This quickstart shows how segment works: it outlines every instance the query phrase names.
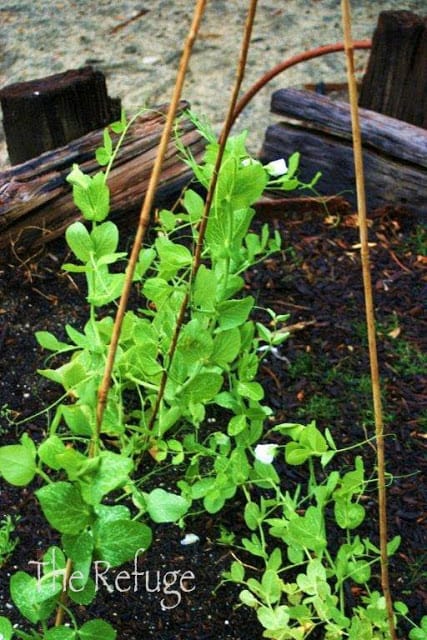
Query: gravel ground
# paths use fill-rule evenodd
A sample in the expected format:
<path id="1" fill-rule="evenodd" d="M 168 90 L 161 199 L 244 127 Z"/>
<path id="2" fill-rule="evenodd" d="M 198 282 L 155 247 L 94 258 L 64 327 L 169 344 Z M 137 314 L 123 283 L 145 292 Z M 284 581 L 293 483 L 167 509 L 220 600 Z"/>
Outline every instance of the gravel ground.
<path id="1" fill-rule="evenodd" d="M 191 21 L 194 3 L 187 0 L 153 0 L 144 3 L 139 0 L 27 0 L 0 0 L 0 87 L 15 82 L 26 81 L 90 64 L 104 72 L 111 96 L 120 96 L 126 109 L 131 113 L 146 105 L 155 105 L 170 99 L 182 45 Z M 339 0 L 259 0 L 244 88 L 248 87 L 266 71 L 285 58 L 313 47 L 342 40 L 342 33 Z M 199 37 L 196 43 L 183 95 L 200 114 L 207 115 L 218 130 L 223 119 L 235 73 L 235 66 L 248 2 L 241 0 L 214 0 L 208 2 Z M 322 81 L 345 82 L 345 65 L 343 55 L 332 54 L 290 69 L 261 92 L 250 104 L 240 118 L 237 127 L 251 129 L 251 146 L 255 151 L 260 146 L 265 128 L 271 121 L 269 114 L 269 97 L 272 91 L 281 86 L 293 86 Z M 406 9 L 422 14 L 426 11 L 426 0 L 359 0 L 353 3 L 353 38 L 360 39 L 371 37 L 381 10 Z M 2 131 L 0 137 L 0 168 L 6 166 L 7 156 Z M 362 51 L 356 58 L 356 68 L 362 75 L 367 53 Z"/>

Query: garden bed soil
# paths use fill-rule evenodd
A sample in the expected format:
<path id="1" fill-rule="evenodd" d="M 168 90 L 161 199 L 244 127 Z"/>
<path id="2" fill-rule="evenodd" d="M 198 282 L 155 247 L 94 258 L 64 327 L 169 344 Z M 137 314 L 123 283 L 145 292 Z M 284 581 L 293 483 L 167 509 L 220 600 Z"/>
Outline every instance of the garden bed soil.
<path id="1" fill-rule="evenodd" d="M 261 366 L 261 379 L 276 421 L 316 421 L 322 427 L 329 427 L 338 446 L 359 442 L 373 433 L 368 376 L 369 370 L 364 323 L 364 302 L 355 218 L 346 211 L 344 217 L 305 213 L 270 223 L 280 230 L 284 242 L 281 254 L 270 258 L 247 275 L 247 290 L 257 298 L 257 305 L 290 314 L 288 325 L 298 325 L 276 355 L 270 355 Z M 411 618 L 419 620 L 427 605 L 425 582 L 426 568 L 425 489 L 421 480 L 424 461 L 426 416 L 425 357 L 426 318 L 422 303 L 426 288 L 426 258 L 422 248 L 423 232 L 406 211 L 389 209 L 375 212 L 370 229 L 373 285 L 378 326 L 378 348 L 383 385 L 386 432 L 387 471 L 395 477 L 388 490 L 389 537 L 400 535 L 403 543 L 389 564 L 393 597 L 407 603 Z M 262 630 L 253 611 L 238 605 L 238 589 L 228 584 L 217 589 L 222 571 L 230 566 L 233 550 L 217 543 L 221 525 L 238 536 L 246 535 L 239 495 L 217 515 L 204 514 L 186 522 L 186 532 L 196 533 L 200 540 L 191 546 L 180 545 L 184 532 L 172 525 L 156 525 L 153 544 L 138 568 L 150 574 L 149 588 L 168 571 L 193 571 L 195 580 L 184 583 L 186 590 L 163 601 L 170 609 L 161 610 L 162 593 L 149 593 L 145 582 L 135 591 L 110 593 L 102 585 L 93 606 L 76 611 L 80 621 L 99 616 L 111 621 L 121 640 L 157 638 L 162 640 L 261 639 Z M 67 252 L 62 240 L 49 245 L 43 253 L 28 257 L 25 261 L 11 260 L 0 268 L 0 419 L 2 444 L 13 442 L 25 431 L 37 440 L 46 430 L 47 420 L 43 414 L 21 423 L 23 419 L 38 413 L 59 395 L 58 389 L 35 373 L 47 355 L 35 344 L 34 331 L 49 330 L 61 337 L 65 323 L 81 326 L 87 318 L 88 310 L 80 280 L 60 272 Z M 1 484 L 1 516 L 8 514 L 21 516 L 15 530 L 20 542 L 0 573 L 0 613 L 17 622 L 20 618 L 7 593 L 9 576 L 18 569 L 30 570 L 29 561 L 39 560 L 49 542 L 49 534 L 33 494 L 36 483 L 22 490 Z M 369 515 L 360 528 L 360 535 L 377 543 L 377 501 L 374 489 L 367 491 L 365 503 Z M 279 464 L 277 468 L 288 488 L 305 479 Z M 369 474 L 374 472 L 374 452 L 367 444 L 361 451 Z M 357 588 L 348 592 L 349 602 L 357 604 L 362 594 Z M 340 459 L 343 465 L 352 464 L 350 452 Z M 8 424 L 7 415 L 14 417 L 18 424 Z M 165 484 L 175 479 L 165 476 Z M 402 628 L 400 638 L 408 633 Z"/>

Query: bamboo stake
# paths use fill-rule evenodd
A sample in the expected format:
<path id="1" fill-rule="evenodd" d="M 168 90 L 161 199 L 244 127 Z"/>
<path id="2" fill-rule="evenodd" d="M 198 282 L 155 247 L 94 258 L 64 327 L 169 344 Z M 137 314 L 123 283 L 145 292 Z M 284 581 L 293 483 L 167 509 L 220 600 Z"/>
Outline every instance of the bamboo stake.
<path id="1" fill-rule="evenodd" d="M 349 0 L 342 0 L 342 17 L 347 67 L 347 78 L 349 90 L 352 124 L 354 161 L 355 169 L 362 270 L 363 277 L 371 378 L 375 425 L 377 457 L 378 484 L 379 524 L 381 570 L 381 584 L 386 603 L 390 635 L 392 640 L 396 640 L 396 633 L 394 623 L 393 606 L 390 592 L 388 568 L 387 539 L 387 519 L 385 475 L 384 429 L 381 399 L 381 393 L 376 340 L 375 319 L 370 268 L 365 192 L 362 149 L 357 100 L 357 89 L 354 71 L 354 49 L 351 33 L 351 17 Z"/>
<path id="2" fill-rule="evenodd" d="M 126 311 L 134 273 L 143 239 L 150 222 L 150 214 L 161 172 L 163 162 L 174 123 L 177 110 L 193 45 L 197 35 L 207 0 L 198 0 L 195 8 L 192 23 L 183 50 L 176 81 L 159 145 L 157 154 L 150 177 L 145 198 L 142 204 L 138 226 L 126 271 L 125 280 L 116 316 L 102 381 L 98 391 L 98 399 L 96 419 L 96 432 L 91 444 L 89 455 L 93 458 L 97 453 L 99 437 L 110 384 L 112 371 L 124 316 Z M 62 591 L 58 608 L 56 613 L 55 626 L 62 625 L 64 617 L 64 607 L 67 596 L 68 584 L 72 569 L 72 562 L 68 557 L 65 570 L 64 583 L 66 588 Z"/>
<path id="3" fill-rule="evenodd" d="M 175 117 L 183 86 L 194 42 L 197 36 L 207 0 L 198 0 L 195 7 L 192 23 L 185 43 L 178 71 L 176 83 L 174 88 L 157 154 L 149 182 L 146 195 L 141 208 L 139 222 L 126 272 L 125 280 L 115 320 L 102 382 L 99 388 L 96 421 L 96 431 L 94 440 L 91 448 L 96 451 L 98 443 L 111 380 L 111 376 L 120 335 L 123 320 L 126 310 L 135 270 L 141 246 L 150 222 L 151 211 L 161 171 L 163 161 L 174 124 Z"/>
<path id="4" fill-rule="evenodd" d="M 195 250 L 192 268 L 192 280 L 196 276 L 201 263 L 201 258 L 207 225 L 220 169 L 225 149 L 226 142 L 234 121 L 234 114 L 237 101 L 244 75 L 252 30 L 256 12 L 257 0 L 251 0 L 245 24 L 243 37 L 235 81 L 226 117 L 219 139 L 219 148 L 212 176 L 206 197 L 202 218 L 200 224 L 198 238 Z M 178 315 L 174 333 L 168 353 L 169 368 L 173 358 L 189 301 L 189 293 L 187 290 L 182 303 Z M 168 377 L 168 369 L 164 369 L 162 376 L 156 400 L 148 427 L 149 431 L 152 431 L 164 393 Z"/>

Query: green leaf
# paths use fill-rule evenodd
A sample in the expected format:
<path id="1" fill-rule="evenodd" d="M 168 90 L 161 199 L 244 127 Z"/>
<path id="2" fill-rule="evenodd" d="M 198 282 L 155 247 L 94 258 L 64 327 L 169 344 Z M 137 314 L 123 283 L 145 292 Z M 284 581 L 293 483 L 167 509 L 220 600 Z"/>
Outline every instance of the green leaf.
<path id="1" fill-rule="evenodd" d="M 191 403 L 203 403 L 212 400 L 222 387 L 223 383 L 223 378 L 219 373 L 213 372 L 202 372 L 194 377 L 185 387 L 182 392 L 183 396 L 189 399 Z"/>
<path id="2" fill-rule="evenodd" d="M 401 536 L 395 536 L 394 538 L 387 543 L 387 556 L 391 556 L 396 552 L 400 545 L 401 541 Z"/>
<path id="3" fill-rule="evenodd" d="M 219 303 L 217 308 L 218 312 L 218 321 L 220 329 L 223 331 L 238 327 L 246 321 L 253 307 L 255 301 L 251 295 L 245 298 L 238 300 L 230 300 Z"/>
<path id="4" fill-rule="evenodd" d="M 276 572 L 268 568 L 263 574 L 261 582 L 263 590 L 266 596 L 268 602 L 273 603 L 277 602 L 280 598 L 281 593 L 282 589 L 282 583 Z"/>
<path id="5" fill-rule="evenodd" d="M 11 640 L 13 632 L 13 630 L 12 626 L 10 622 L 7 617 L 1 616 L 0 617 L 0 638 L 3 640 Z"/>
<path id="6" fill-rule="evenodd" d="M 237 583 L 243 582 L 245 574 L 245 570 L 243 565 L 239 562 L 237 561 L 233 561 L 230 568 L 230 575 L 232 580 Z"/>
<path id="7" fill-rule="evenodd" d="M 268 178 L 264 169 L 259 163 L 255 163 L 245 166 L 240 166 L 234 181 L 231 197 L 231 203 L 234 209 L 243 209 L 248 207 L 256 201 L 262 194 L 268 182 Z"/>
<path id="8" fill-rule="evenodd" d="M 76 360 L 72 360 L 54 370 L 50 369 L 44 370 L 37 370 L 41 375 L 62 385 L 66 391 L 69 391 L 81 382 L 87 379 L 88 374 L 86 370 L 80 362 Z"/>
<path id="9" fill-rule="evenodd" d="M 262 518 L 261 517 L 259 506 L 253 502 L 248 502 L 245 507 L 244 512 L 244 516 L 245 522 L 249 529 L 253 531 L 257 530 Z"/>
<path id="10" fill-rule="evenodd" d="M 56 604 L 56 598 L 61 591 L 62 587 L 62 581 L 49 578 L 45 581 L 37 579 L 22 571 L 18 571 L 12 575 L 10 582 L 10 589 L 12 600 L 22 615 L 34 624 L 42 620 L 46 620 L 50 616 L 54 609 Z"/>
<path id="11" fill-rule="evenodd" d="M 36 473 L 35 455 L 26 446 L 17 444 L 18 445 L 7 445 L 0 448 L 0 472 L 6 481 L 15 486 L 24 486 L 30 483 L 33 479 Z"/>
<path id="12" fill-rule="evenodd" d="M 198 222 L 201 218 L 203 214 L 204 206 L 204 202 L 200 195 L 199 195 L 194 191 L 188 188 L 185 192 L 183 200 L 183 204 L 189 215 L 190 219 L 193 224 Z"/>
<path id="13" fill-rule="evenodd" d="M 122 485 L 128 480 L 128 477 L 133 468 L 133 464 L 131 459 L 125 456 L 107 451 L 103 451 L 99 456 L 88 461 L 82 465 L 79 471 L 78 476 L 82 497 L 86 503 L 93 505 L 100 503 L 104 495 L 105 495 Z"/>
<path id="14" fill-rule="evenodd" d="M 257 535 L 253 533 L 250 539 L 246 538 L 242 538 L 242 546 L 246 549 L 252 554 L 259 557 L 265 558 L 266 554 L 266 551 L 263 544 L 260 539 Z M 250 584 L 250 581 L 247 582 Z"/>
<path id="15" fill-rule="evenodd" d="M 204 496 L 203 503 L 204 508 L 207 512 L 212 514 L 217 512 L 221 510 L 225 503 L 225 497 L 223 492 L 219 488 L 215 487 Z"/>
<path id="16" fill-rule="evenodd" d="M 98 559 L 108 563 L 112 567 L 116 567 L 135 558 L 138 552 L 146 551 L 151 544 L 152 536 L 151 529 L 146 525 L 142 523 L 125 519 L 127 520 L 115 520 L 111 522 L 100 522 L 95 529 L 95 554 Z"/>
<path id="17" fill-rule="evenodd" d="M 94 249 L 96 259 L 112 254 L 116 251 L 119 239 L 119 232 L 117 227 L 112 221 L 107 221 L 102 224 L 97 226 L 92 229 L 90 236 Z"/>
<path id="18" fill-rule="evenodd" d="M 124 110 L 122 108 L 121 116 L 121 120 L 114 122 L 109 125 L 111 130 L 116 134 L 120 134 L 124 132 L 126 128 L 127 124 L 126 119 L 126 114 Z"/>
<path id="19" fill-rule="evenodd" d="M 82 588 L 79 583 L 81 582 L 80 576 L 76 573 L 77 569 L 74 569 L 70 577 L 70 586 L 68 592 L 70 599 L 77 604 L 86 606 L 92 603 L 96 595 L 96 585 L 93 579 L 89 578 Z"/>
<path id="20" fill-rule="evenodd" d="M 107 505 L 100 504 L 95 507 L 95 512 L 98 517 L 98 524 L 102 522 L 104 524 L 110 523 L 119 520 L 130 520 L 131 515 L 129 510 L 126 506 L 122 505 L 107 506 Z"/>
<path id="21" fill-rule="evenodd" d="M 147 279 L 144 284 L 143 291 L 144 296 L 149 300 L 154 302 L 159 307 L 172 295 L 173 289 L 164 278 L 157 277 L 153 277 Z"/>
<path id="22" fill-rule="evenodd" d="M 66 448 L 63 442 L 59 437 L 55 435 L 51 435 L 45 441 L 41 443 L 38 450 L 38 454 L 42 462 L 51 468 L 55 470 L 59 470 L 62 466 L 61 462 L 58 460 L 57 456 L 65 452 Z"/>
<path id="23" fill-rule="evenodd" d="M 181 496 L 170 492 L 168 492 L 161 488 L 156 488 L 148 494 L 143 494 L 146 500 L 147 510 L 152 520 L 157 523 L 172 522 L 177 522 L 188 510 L 190 505 L 189 505 L 188 501 Z"/>
<path id="24" fill-rule="evenodd" d="M 371 568 L 368 562 L 361 560 L 357 561 L 353 561 L 349 562 L 348 567 L 349 576 L 353 580 L 358 584 L 366 584 L 370 580 L 371 574 Z"/>
<path id="25" fill-rule="evenodd" d="M 249 591 L 249 590 L 245 589 L 239 593 L 239 598 L 244 605 L 245 603 L 245 605 L 253 608 L 258 607 L 259 603 L 255 596 Z"/>
<path id="26" fill-rule="evenodd" d="M 166 237 L 161 236 L 156 240 L 155 245 L 160 259 L 159 276 L 167 279 L 176 274 L 181 269 L 190 266 L 192 263 L 192 255 L 187 247 L 174 243 Z"/>
<path id="27" fill-rule="evenodd" d="M 361 504 L 352 502 L 347 498 L 335 499 L 334 511 L 335 519 L 339 527 L 343 529 L 353 529 L 359 526 L 363 521 L 365 517 L 365 509 Z"/>
<path id="28" fill-rule="evenodd" d="M 117 635 L 116 631 L 113 628 L 110 624 L 101 619 L 96 619 L 85 622 L 79 630 L 79 640 L 100 640 L 101 637 L 104 640 L 115 640 Z"/>
<path id="29" fill-rule="evenodd" d="M 287 628 L 290 617 L 285 606 L 280 606 L 273 609 L 262 605 L 257 611 L 257 615 L 258 619 L 264 628 L 271 631 L 276 630 L 281 634 L 277 636 L 278 638 L 287 636 L 282 636 L 282 631 Z M 276 637 L 276 635 L 270 637 Z"/>
<path id="30" fill-rule="evenodd" d="M 139 281 L 144 275 L 151 265 L 156 255 L 155 249 L 151 247 L 149 248 L 144 248 L 140 251 L 135 271 L 134 277 L 134 281 Z"/>
<path id="31" fill-rule="evenodd" d="M 192 302 L 195 308 L 202 310 L 205 312 L 213 312 L 215 309 L 215 305 L 217 285 L 217 281 L 215 273 L 202 264 L 198 270 L 194 284 L 192 298 Z"/>
<path id="32" fill-rule="evenodd" d="M 234 416 L 230 419 L 228 424 L 227 431 L 228 435 L 233 437 L 244 431 L 247 425 L 247 418 L 243 413 L 238 415 Z"/>
<path id="33" fill-rule="evenodd" d="M 94 249 L 90 235 L 83 223 L 76 221 L 67 227 L 65 234 L 67 243 L 75 255 L 81 262 L 86 263 L 89 261 Z"/>
<path id="34" fill-rule="evenodd" d="M 91 507 L 83 501 L 82 497 L 77 487 L 67 482 L 60 481 L 45 486 L 35 492 L 40 502 L 44 515 L 52 527 L 62 533 L 69 534 L 78 534 L 93 521 L 93 513 Z"/>
<path id="35" fill-rule="evenodd" d="M 42 348 L 55 352 L 60 352 L 72 349 L 74 347 L 66 343 L 60 341 L 51 333 L 47 331 L 36 331 L 35 336 L 37 341 Z"/>
<path id="36" fill-rule="evenodd" d="M 100 147 L 96 149 L 95 154 L 96 161 L 97 161 L 99 165 L 104 166 L 108 164 L 111 158 L 111 156 L 108 152 L 104 147 Z"/>
<path id="37" fill-rule="evenodd" d="M 304 463 L 311 455 L 310 450 L 305 447 L 301 446 L 298 442 L 290 442 L 285 445 L 285 460 L 287 464 L 294 465 L 300 465 Z"/>
<path id="38" fill-rule="evenodd" d="M 264 390 L 262 386 L 257 382 L 238 382 L 237 388 L 237 392 L 242 396 L 250 399 L 256 401 L 260 401 L 264 396 Z"/>
<path id="39" fill-rule="evenodd" d="M 276 572 L 282 567 L 282 556 L 281 549 L 277 547 L 276 547 L 270 555 L 269 560 L 268 558 L 267 568 Z"/>
<path id="40" fill-rule="evenodd" d="M 237 357 L 240 351 L 241 345 L 240 331 L 236 328 L 225 331 L 222 331 L 214 337 L 213 348 L 211 356 L 211 362 L 225 368 L 227 364 L 234 361 Z"/>
<path id="41" fill-rule="evenodd" d="M 324 437 L 318 429 L 314 424 L 310 424 L 302 431 L 299 442 L 302 446 L 307 448 L 311 450 L 312 455 L 320 456 L 322 454 L 327 451 L 328 447 L 327 443 Z"/>
<path id="42" fill-rule="evenodd" d="M 77 536 L 63 535 L 62 540 L 64 551 L 68 557 L 73 561 L 73 570 L 81 572 L 82 576 L 78 582 L 75 580 L 73 584 L 77 584 L 81 586 L 85 585 L 89 576 L 91 565 L 94 546 L 94 542 L 92 534 L 88 531 L 84 531 Z"/>
<path id="43" fill-rule="evenodd" d="M 404 602 L 398 601 L 394 601 L 393 605 L 396 612 L 400 614 L 400 615 L 404 615 L 406 616 L 409 612 L 409 610 L 407 606 Z"/>
<path id="44" fill-rule="evenodd" d="M 109 190 L 105 180 L 105 176 L 103 172 L 96 173 L 93 177 L 84 174 L 75 163 L 72 170 L 66 179 L 73 187 L 73 197 L 75 205 L 79 208 L 85 219 L 92 220 L 100 222 L 106 218 L 109 212 Z"/>
<path id="45" fill-rule="evenodd" d="M 75 630 L 71 628 L 64 625 L 62 626 L 54 627 L 48 630 L 44 633 L 43 640 L 77 640 L 77 635 Z"/>
<path id="46" fill-rule="evenodd" d="M 61 408 L 62 415 L 66 424 L 74 435 L 91 437 L 93 434 L 93 428 L 95 425 L 95 418 L 92 412 L 92 407 L 86 404 L 73 404 L 69 405 L 62 405 Z"/>
<path id="47" fill-rule="evenodd" d="M 326 540 L 323 531 L 324 525 L 322 512 L 318 507 L 310 506 L 302 517 L 296 515 L 289 521 L 288 530 L 284 536 L 286 542 L 298 549 L 302 549 L 307 548 L 321 554 L 326 546 Z"/>
<path id="48" fill-rule="evenodd" d="M 213 342 L 211 337 L 202 324 L 198 319 L 193 319 L 184 326 L 180 334 L 177 347 L 177 353 L 179 353 L 185 364 L 190 365 L 201 360 L 207 360 L 211 354 L 213 349 Z"/>

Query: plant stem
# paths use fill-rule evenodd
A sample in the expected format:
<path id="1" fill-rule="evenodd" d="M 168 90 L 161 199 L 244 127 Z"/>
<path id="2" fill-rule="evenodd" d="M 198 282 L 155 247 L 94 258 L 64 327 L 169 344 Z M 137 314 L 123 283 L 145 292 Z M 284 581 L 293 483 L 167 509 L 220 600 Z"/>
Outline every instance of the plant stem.
<path id="1" fill-rule="evenodd" d="M 363 277 L 371 378 L 377 451 L 378 492 L 381 575 L 381 584 L 386 603 L 390 635 L 392 640 L 396 640 L 396 632 L 394 623 L 393 606 L 390 591 L 388 567 L 387 538 L 387 518 L 385 476 L 384 429 L 381 399 L 381 392 L 376 340 L 375 318 L 370 268 L 365 192 L 362 149 L 357 100 L 357 90 L 354 72 L 353 46 L 351 32 L 351 17 L 349 0 L 342 0 L 342 16 L 347 66 L 347 75 L 350 99 L 352 123 L 353 143 L 357 196 L 362 269 Z"/>
<path id="2" fill-rule="evenodd" d="M 195 7 L 193 18 L 184 46 L 181 58 L 176 81 L 168 111 L 158 150 L 151 174 L 145 198 L 141 209 L 139 221 L 133 245 L 126 271 L 125 280 L 116 316 L 102 381 L 98 391 L 98 397 L 96 421 L 96 431 L 92 446 L 93 451 L 97 449 L 108 392 L 110 385 L 112 372 L 124 317 L 126 310 L 135 270 L 141 246 L 150 222 L 151 212 L 164 158 L 173 127 L 177 109 L 180 98 L 191 53 L 199 28 L 207 0 L 198 0 Z"/>
<path id="3" fill-rule="evenodd" d="M 236 77 L 225 122 L 219 138 L 219 148 L 214 168 L 205 201 L 203 214 L 200 223 L 198 236 L 193 260 L 191 279 L 195 278 L 201 263 L 205 235 L 210 212 L 227 139 L 234 121 L 234 112 L 244 75 L 252 30 L 256 11 L 257 0 L 251 0 L 245 24 L 243 38 Z M 174 333 L 168 353 L 169 368 L 172 361 L 176 348 L 181 329 L 183 324 L 190 297 L 188 290 L 182 302 L 178 315 Z M 168 377 L 168 369 L 164 369 L 159 390 L 150 420 L 148 430 L 152 430 L 161 404 Z"/>
<path id="4" fill-rule="evenodd" d="M 66 602 L 67 598 L 68 588 L 70 578 L 72 571 L 72 560 L 69 558 L 67 558 L 63 579 L 63 583 L 64 587 L 59 598 L 58 608 L 57 608 L 55 620 L 55 627 L 63 624 L 64 614 L 64 606 Z"/>

